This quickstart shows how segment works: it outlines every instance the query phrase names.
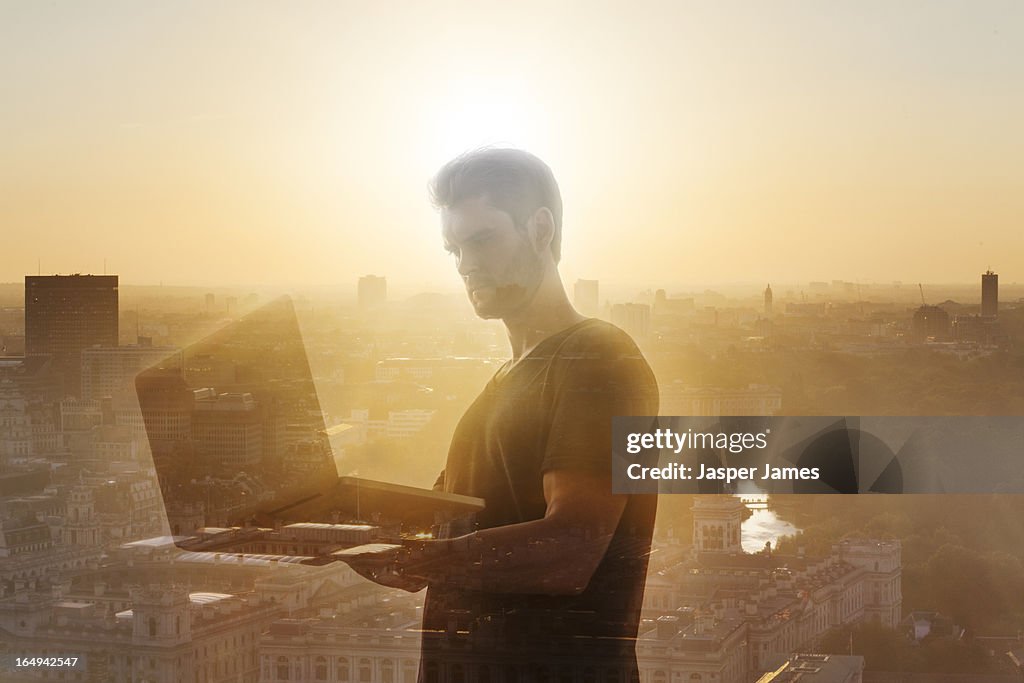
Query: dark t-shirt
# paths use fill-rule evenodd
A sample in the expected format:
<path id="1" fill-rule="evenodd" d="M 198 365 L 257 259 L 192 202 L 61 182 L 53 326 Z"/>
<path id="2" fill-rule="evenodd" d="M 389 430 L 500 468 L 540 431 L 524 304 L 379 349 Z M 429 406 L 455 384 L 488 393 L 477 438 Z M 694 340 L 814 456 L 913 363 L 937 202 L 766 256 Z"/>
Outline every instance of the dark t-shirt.
<path id="1" fill-rule="evenodd" d="M 546 339 L 503 374 L 500 370 L 462 417 L 455 431 L 445 467 L 434 488 L 484 498 L 487 504 L 472 523 L 442 529 L 441 536 L 455 536 L 472 531 L 540 519 L 546 514 L 542 475 L 551 469 L 611 473 L 611 420 L 616 415 L 657 415 L 659 395 L 653 373 L 631 338 L 616 326 L 590 318 Z M 635 645 L 656 507 L 655 496 L 630 496 L 608 549 L 584 592 L 575 596 L 484 593 L 449 585 L 429 587 L 424 608 L 422 680 L 510 680 L 515 677 L 532 680 L 582 667 L 619 671 L 616 677 L 626 683 L 635 669 Z M 475 674 L 467 666 L 487 669 Z"/>

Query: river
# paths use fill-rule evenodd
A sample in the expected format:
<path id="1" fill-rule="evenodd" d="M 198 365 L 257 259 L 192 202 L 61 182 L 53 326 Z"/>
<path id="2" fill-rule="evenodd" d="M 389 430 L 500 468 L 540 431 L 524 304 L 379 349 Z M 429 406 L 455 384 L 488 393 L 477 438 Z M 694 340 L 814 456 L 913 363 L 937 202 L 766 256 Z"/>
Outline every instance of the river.
<path id="1" fill-rule="evenodd" d="M 742 546 L 744 551 L 750 553 L 762 550 L 766 542 L 771 542 L 773 549 L 777 544 L 778 537 L 795 534 L 798 530 L 794 525 L 778 517 L 772 509 L 761 509 L 752 509 L 752 515 L 742 523 Z M 742 493 L 736 494 L 747 501 L 756 500 L 767 501 L 768 495 L 757 493 Z"/>

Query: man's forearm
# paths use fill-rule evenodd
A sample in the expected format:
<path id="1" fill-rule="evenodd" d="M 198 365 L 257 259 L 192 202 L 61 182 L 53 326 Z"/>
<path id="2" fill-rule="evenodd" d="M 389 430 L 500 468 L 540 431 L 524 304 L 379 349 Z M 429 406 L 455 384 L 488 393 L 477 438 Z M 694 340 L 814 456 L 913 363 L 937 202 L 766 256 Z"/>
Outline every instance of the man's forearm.
<path id="1" fill-rule="evenodd" d="M 583 526 L 545 518 L 538 520 L 484 530 L 452 539 L 418 541 L 409 545 L 398 561 L 398 567 L 405 575 L 424 579 L 431 584 L 443 584 L 487 592 L 554 594 L 574 594 L 583 590 L 607 549 L 612 534 L 598 532 Z"/>

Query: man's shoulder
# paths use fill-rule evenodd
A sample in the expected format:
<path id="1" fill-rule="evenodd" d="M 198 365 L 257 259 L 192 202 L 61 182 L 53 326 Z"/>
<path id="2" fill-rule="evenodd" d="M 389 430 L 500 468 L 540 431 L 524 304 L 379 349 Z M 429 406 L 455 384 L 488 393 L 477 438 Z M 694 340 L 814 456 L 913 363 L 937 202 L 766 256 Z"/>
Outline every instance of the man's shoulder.
<path id="1" fill-rule="evenodd" d="M 569 358 L 580 356 L 594 358 L 620 358 L 625 357 L 643 359 L 643 356 L 634 340 L 628 333 L 611 323 L 595 318 L 589 318 L 571 329 L 559 346 L 558 356 Z"/>
<path id="2" fill-rule="evenodd" d="M 647 390 L 656 391 L 656 380 L 652 370 L 632 337 L 622 329 L 610 323 L 597 319 L 589 319 L 569 332 L 552 357 L 553 377 L 576 378 L 572 381 L 624 389 L 627 385 L 636 388 L 643 387 Z"/>

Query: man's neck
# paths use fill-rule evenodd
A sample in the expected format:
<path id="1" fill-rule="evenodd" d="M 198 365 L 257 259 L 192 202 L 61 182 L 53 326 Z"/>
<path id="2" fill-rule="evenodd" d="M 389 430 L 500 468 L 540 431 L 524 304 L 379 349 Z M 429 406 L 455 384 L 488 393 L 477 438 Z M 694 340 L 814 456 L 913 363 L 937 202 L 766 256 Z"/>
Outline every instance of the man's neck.
<path id="1" fill-rule="evenodd" d="M 530 304 L 524 309 L 516 314 L 503 319 L 508 335 L 512 352 L 512 359 L 514 363 L 527 354 L 543 340 L 586 319 L 575 310 L 569 301 L 557 271 L 548 273 Z"/>

